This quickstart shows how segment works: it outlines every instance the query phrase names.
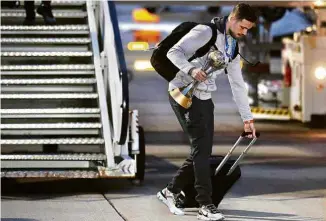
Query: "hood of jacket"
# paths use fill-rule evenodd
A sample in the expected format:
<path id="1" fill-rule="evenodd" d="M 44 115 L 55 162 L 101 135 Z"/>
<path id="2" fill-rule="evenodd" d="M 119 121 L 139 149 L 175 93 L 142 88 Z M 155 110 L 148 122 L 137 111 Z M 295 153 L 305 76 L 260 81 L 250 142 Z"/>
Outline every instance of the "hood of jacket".
<path id="1" fill-rule="evenodd" d="M 218 30 L 222 33 L 224 33 L 225 29 L 225 25 L 228 17 L 226 16 L 222 17 L 214 17 L 211 21 L 211 23 L 215 24 Z"/>

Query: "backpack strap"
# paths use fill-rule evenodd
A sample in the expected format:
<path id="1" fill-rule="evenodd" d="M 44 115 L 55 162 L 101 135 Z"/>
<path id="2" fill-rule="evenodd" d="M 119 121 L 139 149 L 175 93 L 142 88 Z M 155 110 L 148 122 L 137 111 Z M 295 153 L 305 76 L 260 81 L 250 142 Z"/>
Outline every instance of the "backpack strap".
<path id="1" fill-rule="evenodd" d="M 233 61 L 239 53 L 239 46 L 237 41 L 235 49 L 232 59 Z"/>
<path id="2" fill-rule="evenodd" d="M 207 23 L 203 25 L 205 25 L 209 26 L 212 30 L 212 36 L 210 40 L 203 46 L 196 51 L 194 55 L 190 58 L 187 60 L 190 62 L 195 59 L 199 57 L 201 57 L 205 55 L 210 49 L 213 45 L 217 50 L 217 48 L 215 44 L 217 37 L 217 29 L 215 24 L 211 23 Z"/>

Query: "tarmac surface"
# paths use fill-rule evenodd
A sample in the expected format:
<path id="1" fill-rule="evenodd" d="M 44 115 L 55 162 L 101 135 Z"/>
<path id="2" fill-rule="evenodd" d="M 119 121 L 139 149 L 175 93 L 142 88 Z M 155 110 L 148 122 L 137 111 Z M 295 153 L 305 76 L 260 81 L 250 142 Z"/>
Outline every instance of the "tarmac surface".
<path id="1" fill-rule="evenodd" d="M 146 170 L 145 181 L 140 185 L 135 185 L 125 179 L 95 180 L 64 180 L 41 182 L 2 180 L 1 216 L 3 221 L 47 221 L 58 220 L 73 221 L 77 220 L 82 221 L 94 220 L 99 221 L 163 221 L 167 220 L 176 221 L 196 220 L 196 208 L 186 209 L 186 216 L 177 216 L 170 214 L 166 206 L 156 199 L 156 193 L 168 183 L 189 152 L 189 146 L 180 144 L 146 144 Z M 295 136 L 287 135 L 292 139 L 281 139 L 268 142 L 268 139 L 261 139 L 250 151 L 241 164 L 242 176 L 225 197 L 219 208 L 226 215 L 226 220 L 249 221 L 321 221 L 326 220 L 326 158 L 325 137 L 311 142 L 296 139 Z M 224 155 L 232 145 L 231 141 L 238 139 L 235 134 L 225 134 L 214 144 L 213 155 Z M 234 153 L 234 157 L 238 156 L 246 145 L 245 141 Z M 314 133 L 310 136 L 321 137 Z"/>

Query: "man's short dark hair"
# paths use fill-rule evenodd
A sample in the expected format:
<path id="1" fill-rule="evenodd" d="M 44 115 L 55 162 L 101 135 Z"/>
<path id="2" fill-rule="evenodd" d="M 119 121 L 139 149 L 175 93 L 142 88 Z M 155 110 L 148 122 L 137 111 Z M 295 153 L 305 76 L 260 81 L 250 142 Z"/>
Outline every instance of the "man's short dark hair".
<path id="1" fill-rule="evenodd" d="M 248 4 L 244 3 L 238 3 L 233 9 L 231 14 L 233 14 L 236 18 L 236 19 L 240 21 L 244 19 L 245 19 L 253 23 L 256 23 L 258 19 L 257 11 L 252 7 Z"/>

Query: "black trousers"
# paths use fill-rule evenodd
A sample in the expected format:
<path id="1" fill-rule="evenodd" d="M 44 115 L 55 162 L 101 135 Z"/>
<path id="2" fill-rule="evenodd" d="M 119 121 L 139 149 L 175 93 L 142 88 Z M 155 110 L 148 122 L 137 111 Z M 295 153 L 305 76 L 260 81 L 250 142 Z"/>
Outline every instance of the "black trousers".
<path id="1" fill-rule="evenodd" d="M 197 192 L 196 201 L 201 205 L 212 204 L 211 194 L 212 196 L 212 191 L 210 171 L 209 158 L 211 156 L 213 140 L 214 124 L 214 105 L 211 99 L 207 100 L 200 100 L 194 96 L 192 105 L 189 109 L 185 109 L 175 102 L 173 98 L 169 96 L 170 103 L 185 133 L 188 135 L 191 146 L 191 153 L 177 172 L 167 187 L 172 193 L 179 193 L 184 187 L 187 184 L 194 181 L 195 188 Z M 194 173 L 196 177 L 192 177 Z"/>
<path id="2" fill-rule="evenodd" d="M 34 19 L 35 17 L 35 12 L 34 10 L 35 6 L 34 1 L 26 0 L 24 2 L 24 6 L 26 14 L 26 18 L 30 19 Z M 50 8 L 51 6 L 51 1 L 42 1 L 41 5 L 42 3 L 45 6 Z"/>

